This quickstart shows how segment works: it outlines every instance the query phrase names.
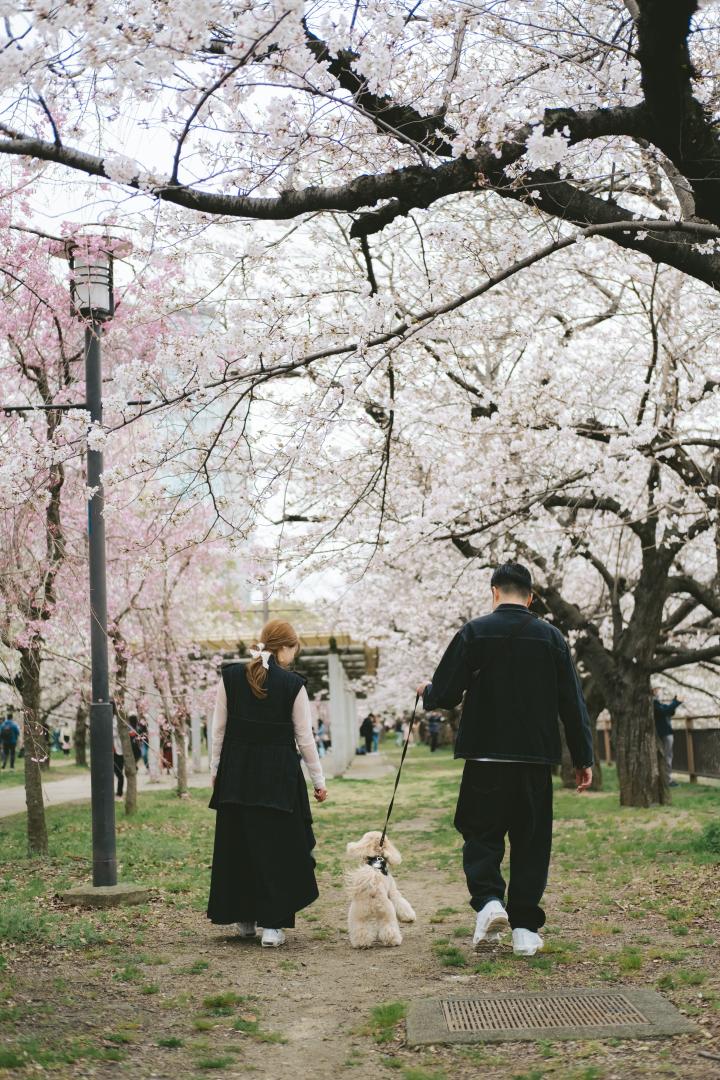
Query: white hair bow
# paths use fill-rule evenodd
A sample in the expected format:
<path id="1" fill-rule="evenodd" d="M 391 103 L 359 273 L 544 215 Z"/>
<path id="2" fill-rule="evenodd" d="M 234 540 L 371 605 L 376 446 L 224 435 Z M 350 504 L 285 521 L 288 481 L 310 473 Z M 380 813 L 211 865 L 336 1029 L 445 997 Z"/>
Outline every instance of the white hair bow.
<path id="1" fill-rule="evenodd" d="M 258 642 L 257 648 L 249 650 L 252 659 L 261 658 L 262 665 L 265 669 L 269 669 L 269 660 L 271 655 L 272 655 L 270 651 L 264 649 L 264 642 Z"/>

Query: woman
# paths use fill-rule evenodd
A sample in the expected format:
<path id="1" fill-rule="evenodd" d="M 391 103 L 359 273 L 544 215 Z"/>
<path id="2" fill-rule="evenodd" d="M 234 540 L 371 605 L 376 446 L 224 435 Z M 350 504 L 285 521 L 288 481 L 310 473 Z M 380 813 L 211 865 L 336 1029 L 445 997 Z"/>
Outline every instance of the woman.
<path id="1" fill-rule="evenodd" d="M 285 943 L 284 929 L 295 926 L 295 913 L 313 903 L 318 896 L 312 851 L 315 845 L 309 801 L 298 755 L 298 748 L 309 771 L 316 801 L 323 802 L 328 796 L 313 733 L 309 700 L 302 676 L 287 670 L 299 650 L 299 640 L 290 623 L 273 619 L 263 628 L 262 639 L 248 664 L 234 663 L 224 667 L 217 693 L 212 733 L 212 796 L 210 805 L 217 813 L 208 917 L 218 925 L 236 924 L 241 937 L 254 937 L 258 925 L 263 928 L 261 945 L 275 948 Z"/>

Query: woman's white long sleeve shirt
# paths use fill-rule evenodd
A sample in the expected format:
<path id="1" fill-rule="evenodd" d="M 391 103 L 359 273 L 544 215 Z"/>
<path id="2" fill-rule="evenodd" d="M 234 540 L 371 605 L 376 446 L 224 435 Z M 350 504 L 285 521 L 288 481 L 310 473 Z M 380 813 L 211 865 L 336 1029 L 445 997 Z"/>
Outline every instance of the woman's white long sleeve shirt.
<path id="1" fill-rule="evenodd" d="M 302 686 L 293 704 L 292 719 L 296 744 L 310 776 L 311 781 L 316 789 L 325 787 L 325 780 L 312 727 L 312 717 L 309 699 L 306 688 Z M 217 690 L 212 727 L 212 742 L 211 775 L 213 780 L 217 773 L 227 722 L 227 699 L 224 683 L 221 678 Z"/>

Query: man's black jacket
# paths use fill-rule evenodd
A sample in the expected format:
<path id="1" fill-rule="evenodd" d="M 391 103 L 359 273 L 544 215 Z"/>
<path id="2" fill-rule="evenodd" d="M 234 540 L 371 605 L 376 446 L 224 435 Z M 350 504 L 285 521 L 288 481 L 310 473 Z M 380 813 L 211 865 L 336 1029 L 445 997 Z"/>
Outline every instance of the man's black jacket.
<path id="1" fill-rule="evenodd" d="M 587 711 L 567 644 L 557 628 L 531 614 L 521 604 L 500 604 L 491 614 L 469 621 L 456 635 L 446 651 L 422 700 L 425 710 L 456 707 L 465 696 L 455 750 L 456 757 L 557 764 L 562 760 L 558 718 L 562 721 L 574 765 L 581 768 L 593 764 L 593 740 Z"/>

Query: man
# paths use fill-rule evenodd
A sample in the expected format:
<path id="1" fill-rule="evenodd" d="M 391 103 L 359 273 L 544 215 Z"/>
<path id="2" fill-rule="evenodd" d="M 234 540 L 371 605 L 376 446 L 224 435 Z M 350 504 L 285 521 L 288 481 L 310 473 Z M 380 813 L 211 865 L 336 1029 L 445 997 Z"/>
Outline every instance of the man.
<path id="1" fill-rule="evenodd" d="M 113 768 L 117 783 L 116 788 L 116 798 L 122 798 L 124 786 L 124 756 L 122 742 L 118 725 L 118 715 L 115 703 L 113 701 L 113 721 L 112 725 L 113 743 Z"/>
<path id="2" fill-rule="evenodd" d="M 656 734 L 662 745 L 663 753 L 669 786 L 677 786 L 677 782 L 672 779 L 672 770 L 674 735 L 672 725 L 672 718 L 682 701 L 674 697 L 670 703 L 662 703 L 659 699 L 657 689 L 653 689 L 653 709 Z"/>
<path id="3" fill-rule="evenodd" d="M 0 752 L 2 760 L 2 769 L 5 770 L 8 759 L 10 760 L 10 769 L 14 771 L 16 749 L 20 734 L 20 729 L 14 719 L 13 712 L 9 709 L 6 717 L 0 726 Z"/>
<path id="4" fill-rule="evenodd" d="M 430 749 L 431 753 L 436 751 L 439 743 L 439 736 L 442 722 L 442 718 L 438 713 L 433 713 L 428 717 L 427 722 Z"/>
<path id="5" fill-rule="evenodd" d="M 373 714 L 368 714 L 361 723 L 359 731 L 365 742 L 365 751 L 368 755 L 372 752 L 373 736 Z"/>
<path id="6" fill-rule="evenodd" d="M 501 932 L 511 925 L 514 954 L 532 957 L 544 944 L 538 932 L 546 920 L 540 902 L 547 882 L 552 836 L 552 766 L 562 760 L 558 718 L 562 721 L 575 768 L 577 792 L 585 791 L 592 783 L 593 741 L 587 712 L 568 647 L 559 631 L 527 610 L 532 602 L 532 579 L 526 567 L 510 561 L 496 569 L 491 578 L 493 613 L 467 622 L 450 643 L 431 681 L 418 687 L 425 710 L 454 708 L 465 696 L 454 756 L 466 759 L 454 823 L 464 840 L 463 863 L 473 909 L 477 912 L 473 946 L 497 942 Z M 500 870 L 507 835 L 510 843 L 510 881 L 506 911 L 504 906 L 505 884 Z"/>

